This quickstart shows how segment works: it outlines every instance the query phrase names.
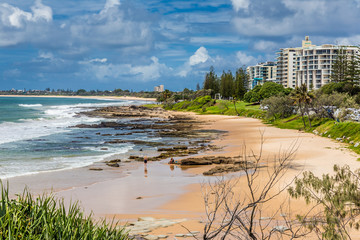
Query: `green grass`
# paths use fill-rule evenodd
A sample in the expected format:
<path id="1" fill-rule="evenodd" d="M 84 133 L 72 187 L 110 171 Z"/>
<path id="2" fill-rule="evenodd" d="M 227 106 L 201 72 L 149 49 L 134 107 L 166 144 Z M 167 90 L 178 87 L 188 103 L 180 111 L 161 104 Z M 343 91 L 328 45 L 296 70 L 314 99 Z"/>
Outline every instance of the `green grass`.
<path id="1" fill-rule="evenodd" d="M 145 104 L 141 106 L 151 109 L 160 107 L 164 106 L 161 104 Z"/>
<path id="2" fill-rule="evenodd" d="M 90 216 L 85 216 L 78 204 L 70 204 L 70 207 L 65 207 L 64 201 L 56 199 L 53 195 L 45 195 L 35 198 L 26 190 L 15 199 L 10 199 L 8 193 L 8 188 L 3 186 L 1 182 L 0 222 L 0 239 L 61 239 L 70 239 L 68 240 L 83 239 L 89 240 L 98 239 L 113 240 L 117 239 L 121 240 L 130 239 L 123 228 L 117 228 L 116 225 L 106 223 L 105 220 L 95 223 Z"/>

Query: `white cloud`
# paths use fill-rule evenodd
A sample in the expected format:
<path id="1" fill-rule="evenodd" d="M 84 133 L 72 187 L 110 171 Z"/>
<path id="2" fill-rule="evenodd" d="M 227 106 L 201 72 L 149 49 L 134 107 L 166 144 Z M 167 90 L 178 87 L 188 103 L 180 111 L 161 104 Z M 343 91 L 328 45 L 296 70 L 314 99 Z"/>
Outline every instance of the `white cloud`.
<path id="1" fill-rule="evenodd" d="M 206 48 L 202 46 L 189 58 L 189 62 L 190 66 L 193 66 L 201 63 L 205 63 L 210 57 Z"/>
<path id="2" fill-rule="evenodd" d="M 265 51 L 270 52 L 268 51 L 273 51 L 278 48 L 278 44 L 274 42 L 270 41 L 267 41 L 261 40 L 257 42 L 254 45 L 254 49 L 261 51 Z"/>
<path id="3" fill-rule="evenodd" d="M 236 53 L 236 57 L 239 64 L 244 65 L 249 65 L 256 64 L 258 60 L 259 59 L 253 56 L 249 55 L 246 54 L 246 53 L 239 51 Z"/>
<path id="4" fill-rule="evenodd" d="M 40 20 L 45 20 L 48 22 L 52 21 L 53 14 L 52 9 L 48 6 L 43 5 L 41 0 L 37 0 L 34 6 L 32 7 L 31 8 L 33 12 L 33 18 L 35 21 Z"/>
<path id="5" fill-rule="evenodd" d="M 128 18 L 124 11 L 120 7 L 121 5 L 119 0 L 108 0 L 107 1 L 102 10 L 97 14 L 87 15 L 79 18 L 71 24 L 70 29 L 71 35 L 73 40 L 82 44 L 94 45 L 99 46 L 99 45 L 108 46 L 114 48 L 131 48 L 131 51 L 135 51 L 138 49 L 143 50 L 149 47 L 150 43 L 149 43 L 152 39 L 150 28 L 150 23 L 143 21 L 136 21 Z"/>
<path id="6" fill-rule="evenodd" d="M 101 58 L 103 59 L 97 58 L 93 59 L 92 59 L 88 62 L 91 63 L 97 62 L 100 63 L 106 63 L 107 62 L 107 58 Z"/>
<path id="7" fill-rule="evenodd" d="M 164 64 L 159 62 L 159 59 L 154 56 L 151 59 L 151 63 L 147 65 L 139 65 L 135 66 L 130 64 L 118 64 L 108 63 L 107 59 L 95 59 L 88 61 L 83 61 L 79 63 L 84 65 L 87 69 L 87 70 L 91 75 L 95 76 L 97 80 L 101 81 L 118 80 L 123 77 L 127 79 L 130 78 L 134 81 L 143 81 L 143 82 L 155 80 L 159 78 L 164 74 L 166 74 L 173 69 L 169 68 Z"/>
<path id="8" fill-rule="evenodd" d="M 49 7 L 42 4 L 41 0 L 37 0 L 34 6 L 31 7 L 32 12 L 27 12 L 20 9 L 9 4 L 5 3 L 1 4 L 0 7 L 1 23 L 6 26 L 10 27 L 21 28 L 25 26 L 27 22 L 36 22 L 41 21 L 52 22 L 52 9 Z"/>
<path id="9" fill-rule="evenodd" d="M 40 52 L 39 54 L 39 58 L 52 60 L 54 59 L 54 55 L 50 52 Z"/>
<path id="10" fill-rule="evenodd" d="M 209 63 L 209 62 L 213 63 L 214 61 L 210 56 L 208 53 L 207 49 L 205 47 L 201 46 L 193 55 L 189 57 L 189 58 L 179 69 L 176 75 L 182 77 L 186 77 L 189 73 L 194 71 L 194 69 L 201 68 L 205 65 Z"/>
<path id="11" fill-rule="evenodd" d="M 250 5 L 250 1 L 248 0 L 231 0 L 234 10 L 237 12 L 241 9 L 246 9 L 244 10 L 248 9 L 249 5 Z"/>

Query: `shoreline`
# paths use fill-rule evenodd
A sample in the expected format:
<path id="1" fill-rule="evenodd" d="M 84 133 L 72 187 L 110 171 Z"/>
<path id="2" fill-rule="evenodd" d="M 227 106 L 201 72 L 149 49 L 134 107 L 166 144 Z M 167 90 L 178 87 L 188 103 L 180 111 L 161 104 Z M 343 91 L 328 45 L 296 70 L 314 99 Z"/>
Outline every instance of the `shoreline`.
<path id="1" fill-rule="evenodd" d="M 167 163 L 167 159 L 160 162 L 149 162 L 146 177 L 141 163 L 137 163 L 133 168 L 121 169 L 111 169 L 99 172 L 88 171 L 88 167 L 77 169 L 61 171 L 57 174 L 49 174 L 45 177 L 31 176 L 27 179 L 20 177 L 16 180 L 19 182 L 32 182 L 33 186 L 38 187 L 34 192 L 41 193 L 42 181 L 46 180 L 49 187 L 52 182 L 61 185 L 54 189 L 56 195 L 67 200 L 79 200 L 82 207 L 88 212 L 93 211 L 97 218 L 101 217 L 114 218 L 125 222 L 135 220 L 139 217 L 148 216 L 159 218 L 178 219 L 185 218 L 189 219 L 181 224 L 193 230 L 201 231 L 203 226 L 200 222 L 203 217 L 203 204 L 200 185 L 201 181 L 208 178 L 203 178 L 201 173 L 210 167 L 204 166 L 182 170 L 179 166 L 172 172 Z M 335 163 L 341 165 L 348 164 L 353 169 L 360 168 L 360 162 L 356 161 L 357 155 L 342 144 L 331 139 L 325 138 L 309 133 L 300 132 L 296 130 L 282 129 L 267 125 L 257 119 L 233 116 L 213 115 L 197 115 L 193 113 L 184 113 L 190 114 L 203 123 L 206 129 L 214 129 L 228 132 L 211 143 L 223 147 L 222 151 L 201 153 L 196 156 L 210 155 L 237 156 L 246 142 L 246 148 L 257 150 L 260 145 L 260 134 L 263 130 L 265 140 L 264 147 L 264 154 L 269 155 L 279 154 L 280 149 L 286 150 L 293 141 L 297 141 L 298 148 L 294 163 L 294 168 L 288 171 L 282 180 L 282 184 L 290 181 L 304 170 L 309 170 L 319 177 L 325 173 L 332 173 L 332 168 Z M 179 224 L 170 228 L 154 230 L 151 234 L 165 234 L 186 232 Z M 174 177 L 181 182 L 175 183 L 169 182 Z M 196 182 L 186 182 L 181 179 L 192 179 Z M 65 178 L 69 181 L 68 185 L 60 180 Z M 78 181 L 77 176 L 84 177 L 83 181 Z M 105 173 L 106 177 L 101 178 L 100 175 Z M 159 177 L 160 173 L 165 175 Z M 235 172 L 234 176 L 239 176 Z"/>
<path id="2" fill-rule="evenodd" d="M 46 98 L 71 98 L 90 99 L 97 99 L 102 100 L 106 99 L 117 100 L 135 100 L 144 101 L 155 102 L 156 100 L 156 98 L 142 98 L 138 97 L 122 96 L 70 96 L 50 95 L 0 95 L 0 97 L 27 97 Z"/>

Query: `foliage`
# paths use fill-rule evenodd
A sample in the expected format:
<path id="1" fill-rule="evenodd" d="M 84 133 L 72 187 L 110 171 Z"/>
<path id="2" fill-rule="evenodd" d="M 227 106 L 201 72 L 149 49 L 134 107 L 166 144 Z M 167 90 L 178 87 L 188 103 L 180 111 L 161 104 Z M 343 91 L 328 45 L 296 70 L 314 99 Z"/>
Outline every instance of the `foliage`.
<path id="1" fill-rule="evenodd" d="M 214 97 L 216 93 L 218 93 L 220 88 L 219 83 L 219 81 L 214 69 L 211 65 L 209 73 L 206 74 L 205 79 L 203 85 L 203 89 L 207 90 L 207 89 L 211 90 L 211 96 Z"/>
<path id="2" fill-rule="evenodd" d="M 264 99 L 281 94 L 287 95 L 290 93 L 289 89 L 285 89 L 282 85 L 272 82 L 266 82 L 262 85 L 258 85 L 244 95 L 244 101 L 249 102 L 258 102 Z"/>
<path id="3" fill-rule="evenodd" d="M 266 107 L 267 113 L 267 118 L 284 118 L 288 117 L 292 115 L 294 110 L 293 101 L 289 96 L 283 95 L 285 96 L 273 96 L 262 101 L 262 107 Z"/>
<path id="4" fill-rule="evenodd" d="M 309 109 L 312 102 L 312 100 L 314 97 L 312 94 L 307 91 L 307 87 L 306 84 L 302 84 L 300 87 L 296 87 L 294 92 L 292 92 L 291 97 L 294 100 L 295 104 L 300 112 L 303 121 L 304 127 L 304 129 L 306 129 L 305 116 L 306 113 L 308 117 L 309 126 L 311 129 L 311 120 L 310 111 Z"/>
<path id="5" fill-rule="evenodd" d="M 248 86 L 248 82 L 249 82 L 248 78 L 249 78 L 247 73 L 246 71 L 246 67 L 244 66 L 238 69 L 237 69 L 235 77 L 234 88 L 235 92 L 234 93 L 234 98 L 241 100 L 243 99 L 246 92 L 247 92 Z"/>
<path id="6" fill-rule="evenodd" d="M 355 99 L 350 96 L 346 93 L 341 93 L 335 92 L 331 94 L 322 94 L 320 90 L 315 92 L 315 97 L 313 100 L 312 104 L 312 108 L 315 112 L 315 116 L 321 118 L 330 118 L 335 120 L 335 118 L 334 114 L 336 109 L 355 108 L 359 106 L 355 103 Z"/>
<path id="7" fill-rule="evenodd" d="M 290 210 L 283 215 L 281 220 L 276 220 L 275 217 L 280 211 L 283 213 L 284 205 L 272 206 L 273 212 L 268 219 L 264 220 L 264 213 L 265 205 L 270 204 L 273 199 L 281 194 L 292 183 L 278 185 L 284 175 L 291 164 L 292 158 L 296 149 L 296 143 L 292 144 L 288 150 L 271 159 L 263 157 L 262 150 L 264 139 L 261 137 L 261 144 L 259 153 L 255 154 L 253 150 L 247 150 L 245 145 L 241 153 L 241 157 L 243 164 L 243 178 L 236 180 L 218 179 L 215 183 L 203 184 L 202 189 L 204 198 L 206 218 L 206 222 L 203 233 L 202 239 L 249 239 L 253 240 L 268 239 L 290 239 L 303 238 L 311 232 L 303 226 L 301 221 L 292 220 L 292 218 Z M 238 193 L 235 189 L 240 186 L 238 184 L 241 180 L 245 181 Z M 280 225 L 285 226 L 282 230 L 275 227 Z M 265 171 L 261 171 L 264 166 L 267 166 Z"/>
<path id="8" fill-rule="evenodd" d="M 334 167 L 335 175 L 331 176 L 329 174 L 323 175 L 321 179 L 310 172 L 305 172 L 302 179 L 295 179 L 295 186 L 289 188 L 290 195 L 295 198 L 304 198 L 308 204 L 312 203 L 321 206 L 323 210 L 323 212 L 314 216 L 308 223 L 308 227 L 315 230 L 316 233 L 321 236 L 322 239 L 329 239 L 333 240 L 340 239 L 351 239 L 351 238 L 347 229 L 352 227 L 356 229 L 360 228 L 358 217 L 360 213 L 360 188 L 360 175 L 358 171 L 354 172 L 350 170 L 349 166 L 340 167 L 335 165 Z"/>
<path id="9" fill-rule="evenodd" d="M 199 97 L 192 101 L 182 101 L 178 103 L 172 105 L 168 105 L 164 106 L 165 109 L 170 110 L 185 110 L 190 111 L 199 110 L 203 108 L 203 106 L 210 106 L 214 104 L 215 102 L 208 94 L 207 96 L 201 97 Z"/>
<path id="10" fill-rule="evenodd" d="M 359 82 L 360 78 L 360 64 L 359 57 L 355 55 L 349 55 L 346 51 L 345 47 L 341 47 L 338 51 L 337 53 L 336 60 L 333 62 L 331 75 L 330 77 L 332 82 L 338 83 L 341 82 Z"/>
<path id="11" fill-rule="evenodd" d="M 236 70 L 235 78 L 230 70 L 227 72 L 224 71 L 219 79 L 216 74 L 213 67 L 211 67 L 209 72 L 205 74 L 205 79 L 203 85 L 203 89 L 211 89 L 211 95 L 214 99 L 216 93 L 221 93 L 222 98 L 227 99 L 231 98 L 243 99 L 245 92 L 246 94 L 248 83 L 248 75 L 246 72 L 246 67 L 244 66 Z"/>
<path id="12" fill-rule="evenodd" d="M 223 98 L 228 99 L 234 95 L 234 78 L 230 70 L 226 73 L 225 71 L 221 76 L 220 81 L 220 94 L 221 94 Z"/>
<path id="13" fill-rule="evenodd" d="M 259 89 L 259 93 L 262 100 L 263 99 L 269 98 L 269 97 L 278 95 L 279 93 L 283 93 L 285 92 L 285 88 L 281 85 L 274 82 L 268 82 L 270 81 L 266 82 L 262 85 L 260 91 Z"/>
<path id="14" fill-rule="evenodd" d="M 91 216 L 85 217 L 78 204 L 71 204 L 66 208 L 63 201 L 57 200 L 52 195 L 48 196 L 41 196 L 34 199 L 32 195 L 26 190 L 15 200 L 10 199 L 8 193 L 8 189 L 1 184 L 0 221 L 0 239 L 75 239 L 120 239 L 130 239 L 123 229 L 118 229 L 114 224 L 107 224 L 104 219 L 102 222 L 96 223 L 91 219 Z"/>
<path id="15" fill-rule="evenodd" d="M 360 93 L 360 87 L 356 84 L 353 82 L 334 82 L 326 84 L 320 88 L 321 93 L 326 94 L 331 94 L 335 92 L 342 93 L 347 93 L 352 96 L 356 95 Z"/>

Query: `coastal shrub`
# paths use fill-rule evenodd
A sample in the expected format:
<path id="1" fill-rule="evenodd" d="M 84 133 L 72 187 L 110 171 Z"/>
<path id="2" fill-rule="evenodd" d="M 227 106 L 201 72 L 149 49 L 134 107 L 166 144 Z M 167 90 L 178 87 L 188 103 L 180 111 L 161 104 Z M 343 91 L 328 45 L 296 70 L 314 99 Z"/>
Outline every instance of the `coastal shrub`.
<path id="1" fill-rule="evenodd" d="M 331 94 L 335 92 L 342 93 L 347 93 L 352 96 L 356 95 L 360 93 L 360 88 L 356 83 L 350 82 L 332 82 L 327 84 L 326 84 L 320 88 L 320 91 L 324 94 Z"/>
<path id="2" fill-rule="evenodd" d="M 349 166 L 340 167 L 335 164 L 334 169 L 335 175 L 325 174 L 321 178 L 316 176 L 311 172 L 306 172 L 303 174 L 303 178 L 295 180 L 295 186 L 291 186 L 288 190 L 291 196 L 295 198 L 304 198 L 307 204 L 317 204 L 321 206 L 324 211 L 320 214 L 314 214 L 314 217 L 303 216 L 299 216 L 300 219 L 307 220 L 305 226 L 311 230 L 316 229 L 315 233 L 318 235 L 319 239 L 328 239 L 332 240 L 337 239 L 352 239 L 352 234 L 349 233 L 351 228 L 359 230 L 360 226 L 359 215 L 360 197 L 360 192 L 359 188 L 360 182 L 360 172 L 351 170 Z"/>
<path id="3" fill-rule="evenodd" d="M 270 97 L 280 95 L 278 94 L 288 95 L 293 90 L 289 89 L 286 89 L 281 85 L 274 82 L 266 82 L 262 85 L 258 85 L 244 95 L 244 101 L 249 102 L 258 102 L 264 99 L 266 99 Z"/>
<path id="4" fill-rule="evenodd" d="M 208 96 L 199 97 L 192 101 L 183 101 L 170 105 L 164 105 L 164 108 L 168 110 L 180 110 L 195 111 L 200 110 L 198 111 L 203 111 L 203 108 L 209 107 L 215 104 L 215 100 L 213 100 L 210 96 L 206 95 Z"/>
<path id="5" fill-rule="evenodd" d="M 0 239 L 66 239 L 73 240 L 77 239 L 100 240 L 114 239 L 125 240 L 130 239 L 128 235 L 123 228 L 119 228 L 112 224 L 108 224 L 105 220 L 95 223 L 90 216 L 85 216 L 77 203 L 65 207 L 63 200 L 58 200 L 52 195 L 47 196 L 45 195 L 35 198 L 26 190 L 22 194 L 17 196 L 17 199 L 9 199 L 8 187 L 4 187 L 1 182 L 0 222 Z"/>
<path id="6" fill-rule="evenodd" d="M 274 82 L 265 82 L 262 86 L 260 90 L 259 89 L 259 94 L 261 98 L 261 99 L 265 99 L 271 97 L 271 96 L 275 96 L 281 93 L 284 93 L 285 89 L 283 86 Z"/>
<path id="7" fill-rule="evenodd" d="M 294 111 L 293 100 L 288 96 L 273 96 L 269 98 L 262 101 L 262 105 L 267 111 L 267 118 L 284 118 L 288 117 L 292 115 Z"/>

